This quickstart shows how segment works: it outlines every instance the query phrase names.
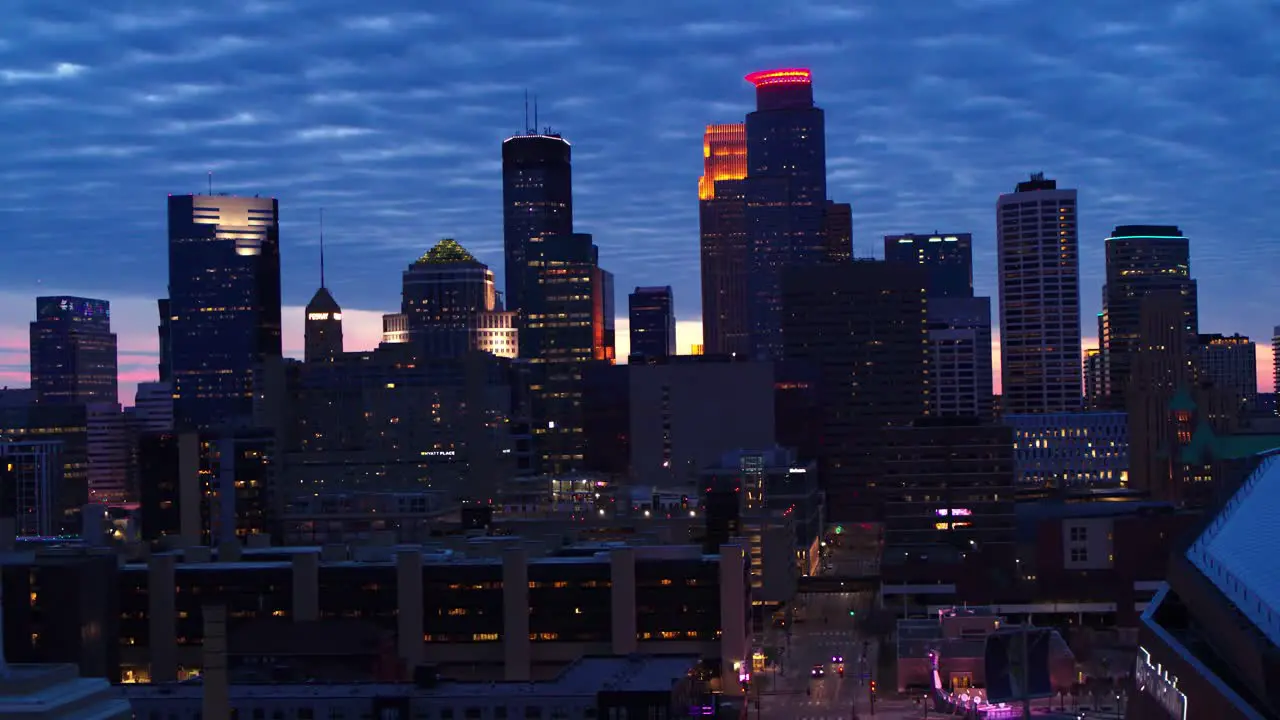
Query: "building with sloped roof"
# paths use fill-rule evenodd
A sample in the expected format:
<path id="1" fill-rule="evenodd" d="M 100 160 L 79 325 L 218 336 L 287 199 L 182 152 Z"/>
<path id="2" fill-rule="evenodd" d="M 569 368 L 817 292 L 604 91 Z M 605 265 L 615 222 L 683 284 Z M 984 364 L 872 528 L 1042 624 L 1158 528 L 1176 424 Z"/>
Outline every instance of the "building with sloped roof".
<path id="1" fill-rule="evenodd" d="M 1166 581 L 1142 615 L 1134 678 L 1137 692 L 1129 704 L 1130 718 L 1280 718 L 1280 579 L 1280 565 L 1275 560 L 1280 547 L 1280 449 L 1255 455 L 1255 468 L 1228 500 L 1206 519 L 1202 530 L 1172 555 Z"/>

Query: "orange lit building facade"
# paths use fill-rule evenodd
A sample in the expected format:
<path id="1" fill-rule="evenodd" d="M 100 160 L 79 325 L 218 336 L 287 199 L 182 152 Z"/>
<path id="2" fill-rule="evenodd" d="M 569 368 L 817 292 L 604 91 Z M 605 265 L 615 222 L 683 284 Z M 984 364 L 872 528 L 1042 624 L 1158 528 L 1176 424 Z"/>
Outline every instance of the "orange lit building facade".
<path id="1" fill-rule="evenodd" d="M 745 223 L 745 180 L 747 172 L 746 130 L 743 123 L 708 125 L 704 137 L 704 174 L 699 180 L 702 297 L 704 344 L 707 354 L 746 354 L 749 350 L 748 300 L 746 280 L 750 256 Z"/>

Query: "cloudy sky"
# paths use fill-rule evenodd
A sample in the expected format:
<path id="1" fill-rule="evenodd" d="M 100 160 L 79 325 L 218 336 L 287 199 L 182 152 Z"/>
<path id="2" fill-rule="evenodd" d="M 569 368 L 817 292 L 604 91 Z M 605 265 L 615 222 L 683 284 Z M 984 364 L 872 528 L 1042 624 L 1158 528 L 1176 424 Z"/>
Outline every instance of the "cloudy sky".
<path id="1" fill-rule="evenodd" d="M 121 346 L 122 397 L 131 396 L 133 382 L 155 376 L 155 299 L 166 293 L 165 195 L 202 191 L 211 170 L 216 191 L 273 195 L 281 199 L 287 352 L 301 354 L 301 310 L 317 285 L 317 216 L 325 208 L 330 288 L 347 309 L 349 350 L 376 344 L 380 313 L 398 308 L 399 271 L 442 236 L 453 236 L 501 273 L 500 142 L 522 126 L 524 90 L 539 96 L 540 116 L 574 143 L 576 226 L 596 235 L 603 263 L 617 274 L 620 309 L 635 284 L 674 285 L 684 350 L 699 335 L 697 187 L 704 124 L 740 120 L 754 102 L 744 72 L 778 66 L 812 67 L 818 103 L 826 109 L 831 195 L 854 206 L 856 252 L 868 256 L 890 232 L 973 232 L 978 291 L 994 295 L 994 199 L 1034 170 L 1079 189 L 1086 335 L 1099 308 L 1103 239 L 1114 224 L 1176 223 L 1191 237 L 1204 331 L 1241 332 L 1263 341 L 1280 320 L 1280 200 L 1280 12 L 1270 0 L 1110 1 L 931 0 L 927 2 L 647 0 L 293 1 L 6 0 L 0 43 L 0 384 L 26 384 L 26 330 L 36 294 L 73 293 L 110 299 Z"/>

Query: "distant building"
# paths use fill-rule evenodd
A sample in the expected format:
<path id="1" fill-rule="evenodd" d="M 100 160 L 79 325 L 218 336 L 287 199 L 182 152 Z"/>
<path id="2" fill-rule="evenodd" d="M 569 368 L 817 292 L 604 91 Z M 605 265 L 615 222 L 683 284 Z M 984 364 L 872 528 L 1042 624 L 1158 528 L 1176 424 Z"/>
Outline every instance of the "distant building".
<path id="1" fill-rule="evenodd" d="M 1127 406 L 1132 368 L 1141 330 L 1141 308 L 1144 297 L 1156 292 L 1175 292 L 1182 298 L 1184 316 L 1182 322 L 1186 337 L 1185 348 L 1194 349 L 1198 330 L 1197 285 L 1190 275 L 1189 241 L 1176 226 L 1134 226 L 1117 226 L 1106 242 L 1106 282 L 1103 288 L 1103 309 L 1099 319 L 1099 340 L 1103 358 L 1103 399 L 1109 409 L 1123 409 Z"/>
<path id="2" fill-rule="evenodd" d="M 181 429 L 240 427 L 251 423 L 253 399 L 251 376 L 253 368 L 267 359 L 281 357 L 281 301 L 278 202 L 273 198 L 187 195 L 171 195 L 168 199 L 169 262 L 170 360 L 173 379 L 175 423 Z M 227 308 L 221 312 L 209 312 L 210 308 Z"/>
<path id="3" fill-rule="evenodd" d="M 726 454 L 719 462 L 703 470 L 699 483 L 703 486 L 702 508 L 706 525 L 705 547 L 712 549 L 741 537 L 747 541 L 752 567 L 753 597 L 768 603 L 788 602 L 794 597 L 797 577 L 818 574 L 821 560 L 820 543 L 825 531 L 825 516 L 816 463 L 799 463 L 790 450 L 775 448 L 764 452 L 740 450 Z"/>
<path id="4" fill-rule="evenodd" d="M 1128 416 L 1125 412 L 1095 411 L 1078 413 L 1052 413 L 1003 416 L 1002 422 L 1013 429 L 1013 443 L 1017 482 L 1020 488 L 1032 487 L 1058 489 L 1081 488 L 1124 487 L 1129 486 L 1129 455 Z"/>
<path id="5" fill-rule="evenodd" d="M 142 538 L 161 547 L 215 546 L 227 542 L 244 542 L 252 535 L 279 536 L 279 513 L 273 504 L 278 498 L 278 472 L 274 438 L 264 431 L 242 431 L 233 435 L 220 437 L 209 434 L 160 432 L 141 435 L 139 443 L 139 474 Z"/>
<path id="6" fill-rule="evenodd" d="M 750 352 L 750 332 L 748 314 L 747 278 L 750 254 L 747 236 L 745 181 L 747 174 L 747 140 L 744 123 L 707 125 L 703 141 L 704 171 L 698 182 L 699 208 L 703 342 L 708 354 L 736 354 L 746 357 Z"/>
<path id="7" fill-rule="evenodd" d="M 1012 445 L 1013 431 L 1007 426 L 981 424 L 976 418 L 930 418 L 916 421 L 911 427 L 889 427 L 880 434 L 880 481 L 877 486 L 884 508 L 884 538 L 886 563 L 896 554 L 908 558 L 927 557 L 938 548 L 952 548 L 964 552 L 991 545 L 1011 545 L 1014 541 L 1015 468 Z"/>
<path id="8" fill-rule="evenodd" d="M 805 68 L 756 71 L 745 77 L 756 89 L 756 109 L 745 117 L 747 181 L 744 187 L 748 271 L 746 286 L 752 358 L 778 361 L 783 355 L 783 269 L 825 264 L 830 254 L 826 232 L 827 184 L 824 111 L 815 105 L 811 72 Z"/>
<path id="9" fill-rule="evenodd" d="M 1104 409 L 1105 399 L 1102 394 L 1105 386 L 1105 373 L 1104 358 L 1101 348 L 1086 348 L 1083 363 L 1084 385 L 1084 401 L 1086 410 L 1099 410 Z"/>
<path id="10" fill-rule="evenodd" d="M 513 443 L 514 361 L 476 350 L 457 358 L 427 358 L 412 344 L 389 344 L 370 351 L 345 353 L 329 363 L 310 363 L 263 369 L 263 391 L 257 398 L 259 425 L 276 429 L 284 481 L 278 495 L 283 503 L 296 495 L 364 491 L 405 492 L 432 489 L 446 494 L 452 502 L 462 498 L 487 498 L 499 480 L 516 471 Z"/>
<path id="11" fill-rule="evenodd" d="M 532 363 L 536 377 L 533 399 L 534 438 L 539 458 L 539 472 L 555 474 L 583 468 L 585 446 L 582 409 L 582 374 L 584 365 L 598 361 L 612 362 L 615 358 L 613 275 L 599 266 L 599 251 L 588 233 L 533 238 L 525 247 L 530 281 L 522 314 L 524 324 L 519 335 L 520 357 Z"/>
<path id="12" fill-rule="evenodd" d="M 52 495 L 58 519 L 54 523 L 55 533 L 79 533 L 81 526 L 79 515 L 84 505 L 88 503 L 88 437 L 87 406 L 83 404 L 16 404 L 0 407 L 0 437 L 19 442 L 55 441 L 61 445 L 59 454 L 61 468 L 52 474 L 56 486 Z"/>
<path id="13" fill-rule="evenodd" d="M 1273 394 L 1280 393 L 1280 326 L 1275 326 L 1272 339 L 1273 365 Z M 1280 403 L 1276 403 L 1276 413 L 1280 415 Z"/>
<path id="14" fill-rule="evenodd" d="M 173 401 L 171 384 L 167 382 L 147 382 L 138 384 L 135 394 L 134 404 L 131 409 L 133 421 L 139 431 L 156 431 L 171 430 L 173 426 Z"/>
<path id="15" fill-rule="evenodd" d="M 327 288 L 322 285 L 316 292 L 305 308 L 304 343 L 304 359 L 308 362 L 331 362 L 344 351 L 343 336 L 342 309 Z"/>
<path id="16" fill-rule="evenodd" d="M 930 234 L 913 234 L 889 235 L 884 237 L 884 260 L 891 264 L 917 264 L 923 266 L 928 276 L 927 281 L 929 297 L 966 298 L 973 297 L 972 265 L 972 236 L 968 233 L 936 233 Z"/>
<path id="17" fill-rule="evenodd" d="M 439 242 L 404 271 L 401 314 L 404 316 L 409 340 L 417 345 L 427 357 L 439 359 L 460 357 L 471 351 L 481 350 L 502 357 L 515 357 L 518 349 L 516 313 L 504 311 L 498 302 L 493 272 L 453 239 L 447 238 Z"/>
<path id="18" fill-rule="evenodd" d="M 1056 181 L 1036 172 L 1029 180 L 1018 183 L 1014 192 L 999 196 L 996 209 L 1002 381 L 1002 411 L 1011 414 L 1071 412 L 1081 409 L 1081 345 L 1077 198 L 1075 189 L 1058 189 Z"/>
<path id="19" fill-rule="evenodd" d="M 62 533 L 63 524 L 62 500 L 59 496 L 63 483 L 62 442 L 54 440 L 24 440 L 0 439 L 0 510 L 1 516 L 14 517 L 16 535 L 27 537 L 47 537 Z"/>
<path id="20" fill-rule="evenodd" d="M 974 417 L 989 421 L 993 416 L 993 370 L 990 297 L 930 297 L 927 310 L 930 357 L 931 389 L 929 415 Z"/>
<path id="21" fill-rule="evenodd" d="M 637 483 L 660 486 L 688 483 L 696 479 L 704 468 L 714 465 L 727 453 L 744 448 L 769 448 L 776 443 L 774 364 L 748 361 L 737 362 L 702 356 L 686 358 L 677 357 L 663 363 L 628 365 L 630 424 L 630 473 Z"/>
<path id="22" fill-rule="evenodd" d="M 676 324 L 672 288 L 668 286 L 658 287 L 638 287 L 629 296 L 629 316 L 630 356 L 638 358 L 648 357 L 656 358 L 676 355 Z"/>
<path id="23" fill-rule="evenodd" d="M 88 497 L 91 503 L 116 504 L 135 499 L 129 497 L 128 490 L 133 438 L 128 418 L 117 403 L 94 403 L 87 406 Z"/>
<path id="24" fill-rule="evenodd" d="M 851 261 L 853 255 L 852 246 L 852 209 L 850 203 L 838 203 L 827 199 L 823 219 L 823 232 L 826 243 L 826 258 L 829 263 L 847 263 Z"/>
<path id="25" fill-rule="evenodd" d="M 1256 345 L 1247 337 L 1237 334 L 1230 336 L 1218 334 L 1201 334 L 1198 338 L 1198 353 L 1196 358 L 1200 379 L 1211 383 L 1237 398 L 1243 411 L 1251 412 L 1257 404 L 1258 384 Z"/>
<path id="26" fill-rule="evenodd" d="M 785 296 L 784 333 L 787 361 L 812 366 L 819 404 L 817 413 L 820 466 L 828 502 L 828 512 L 833 521 L 870 520 L 878 515 L 876 460 L 880 441 L 879 433 L 884 427 L 908 425 L 929 412 L 931 383 L 925 271 L 915 266 L 894 266 L 881 261 L 858 261 L 847 264 L 797 269 L 788 273 Z"/>
<path id="27" fill-rule="evenodd" d="M 534 238 L 573 234 L 573 218 L 571 152 L 570 143 L 558 134 L 531 128 L 524 133 L 507 138 L 502 145 L 502 156 L 505 299 L 507 308 L 522 315 L 526 311 L 527 293 L 531 292 L 536 279 L 529 271 L 529 244 Z"/>
<path id="28" fill-rule="evenodd" d="M 63 404 L 101 402 L 117 403 L 117 339 L 110 326 L 110 306 L 108 301 L 66 296 L 37 297 L 37 319 L 30 324 L 30 360 L 31 382 L 36 402 L 44 404 Z"/>

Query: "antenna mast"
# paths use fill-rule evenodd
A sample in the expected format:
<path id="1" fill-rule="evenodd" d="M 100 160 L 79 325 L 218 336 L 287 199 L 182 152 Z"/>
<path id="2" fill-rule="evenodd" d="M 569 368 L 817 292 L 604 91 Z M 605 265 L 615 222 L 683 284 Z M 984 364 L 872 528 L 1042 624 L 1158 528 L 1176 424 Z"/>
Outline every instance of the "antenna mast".
<path id="1" fill-rule="evenodd" d="M 213 174 L 213 170 L 209 170 L 207 175 L 208 183 L 208 191 L 210 196 L 214 195 L 213 194 L 213 180 L 212 182 Z"/>
<path id="2" fill-rule="evenodd" d="M 529 121 L 529 96 L 527 88 L 524 92 L 524 122 L 523 129 L 525 133 L 528 133 L 530 128 Z"/>
<path id="3" fill-rule="evenodd" d="M 322 207 L 319 212 L 320 214 L 320 287 L 325 289 L 325 265 L 324 242 L 324 210 Z"/>
<path id="4" fill-rule="evenodd" d="M 538 107 L 537 96 L 535 93 L 534 98 L 534 124 L 535 132 L 540 127 L 538 124 Z"/>

